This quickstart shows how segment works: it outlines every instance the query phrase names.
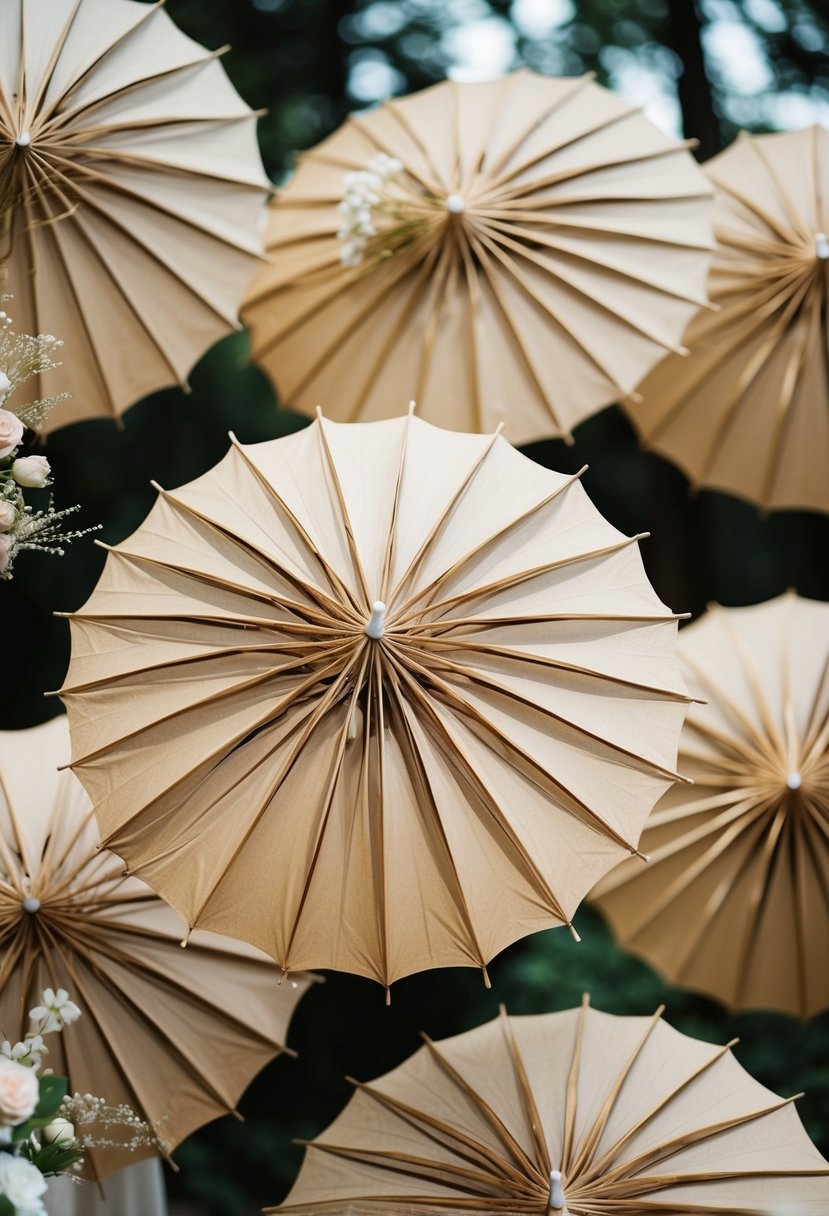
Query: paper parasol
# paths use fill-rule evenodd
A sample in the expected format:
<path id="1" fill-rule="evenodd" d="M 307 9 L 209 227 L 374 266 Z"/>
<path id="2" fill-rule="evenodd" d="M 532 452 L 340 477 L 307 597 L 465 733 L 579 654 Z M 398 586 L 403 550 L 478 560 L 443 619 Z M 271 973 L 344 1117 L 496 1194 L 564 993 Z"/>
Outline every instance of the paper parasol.
<path id="1" fill-rule="evenodd" d="M 793 507 L 829 511 L 829 321 L 827 317 L 829 250 L 829 133 L 815 126 L 809 130 L 756 137 L 744 136 L 704 166 L 718 192 L 715 207 L 716 250 L 708 288 L 720 312 L 699 314 L 684 337 L 691 355 L 683 360 L 669 356 L 638 389 L 642 399 L 624 403 L 645 444 L 679 465 L 695 485 L 723 490 L 770 509 Z"/>
<path id="2" fill-rule="evenodd" d="M 235 92 L 217 58 L 179 31 L 160 5 L 121 0 L 5 0 L 0 9 L 0 232 L 16 331 L 27 333 L 50 331 L 66 341 L 66 367 L 41 377 L 40 398 L 67 389 L 73 396 L 52 413 L 47 430 L 93 415 L 117 416 L 141 396 L 184 379 L 194 362 L 216 339 L 236 327 L 238 306 L 262 255 L 256 224 L 268 185 L 256 145 L 256 116 Z"/>
<path id="3" fill-rule="evenodd" d="M 622 865 L 599 886 L 596 900 L 622 942 L 679 984 L 708 993 L 732 1008 L 774 1008 L 806 1018 L 829 1005 L 829 606 L 789 595 L 753 607 L 738 609 L 715 608 L 680 634 L 679 649 L 686 677 L 708 704 L 692 706 L 680 742 L 680 767 L 696 784 L 669 791 L 649 819 L 641 848 L 651 858 L 647 867 Z"/>
<path id="4" fill-rule="evenodd" d="M 113 1106 L 124 1103 L 152 1124 L 168 1153 L 196 1127 L 232 1109 L 249 1082 L 283 1047 L 290 1018 L 310 979 L 298 975 L 296 986 L 281 984 L 273 962 L 248 946 L 209 934 L 195 934 L 186 950 L 180 949 L 183 927 L 177 915 L 137 879 L 124 877 L 122 861 L 97 845 L 97 834 L 88 799 L 72 773 L 56 771 L 69 757 L 69 736 L 64 716 L 32 729 L 0 733 L 0 1033 L 13 1043 L 27 1032 L 29 1009 L 38 1004 L 44 987 L 65 988 L 82 1010 L 82 1017 L 59 1035 L 49 1035 L 47 1065 L 70 1080 L 70 1092 L 91 1093 Z M 99 1177 L 155 1150 L 145 1146 L 133 1152 L 98 1146 L 85 1154 L 92 1173 Z M 125 1129 L 102 1129 L 119 1142 Z"/>
<path id="5" fill-rule="evenodd" d="M 668 350 L 676 350 L 689 321 L 705 301 L 705 278 L 710 259 L 711 188 L 684 145 L 662 135 L 630 104 L 589 79 L 551 79 L 523 70 L 487 84 L 447 82 L 350 118 L 338 132 L 301 158 L 295 177 L 270 208 L 265 242 L 273 263 L 261 270 L 242 307 L 251 330 L 254 357 L 274 381 L 284 405 L 309 413 L 319 404 L 340 421 L 368 421 L 396 414 L 414 396 L 425 420 L 460 429 L 487 431 L 504 421 L 506 437 L 516 443 L 563 435 L 587 417 L 631 390 Z M 360 266 L 341 265 L 344 174 L 368 170 L 379 153 L 400 161 L 404 169 L 378 191 L 370 237 Z"/>
<path id="6" fill-rule="evenodd" d="M 296 1184 L 284 1204 L 265 1211 L 300 1213 L 500 1213 L 511 1216 L 635 1216 L 715 1213 L 719 1216 L 822 1216 L 829 1205 L 829 1165 L 809 1140 L 789 1099 L 781 1099 L 750 1077 L 728 1050 L 684 1035 L 655 1017 L 614 1017 L 584 1005 L 579 1009 L 542 1015 L 498 1019 L 453 1038 L 426 1045 L 396 1069 L 369 1085 L 361 1084 L 342 1114 L 310 1146 Z"/>
<path id="7" fill-rule="evenodd" d="M 72 619 L 73 655 L 62 695 L 69 709 L 74 769 L 92 797 L 105 842 L 194 925 L 240 936 L 260 946 L 288 971 L 317 965 L 374 977 L 383 984 L 431 966 L 483 965 L 507 944 L 538 929 L 568 921 L 588 888 L 634 847 L 648 812 L 670 782 L 687 698 L 675 662 L 675 621 L 646 580 L 636 542 L 611 527 L 592 506 L 579 481 L 539 467 L 500 438 L 445 432 L 412 417 L 369 424 L 336 424 L 323 419 L 284 439 L 233 448 L 215 470 L 159 499 L 143 526 L 110 552 L 98 589 Z"/>

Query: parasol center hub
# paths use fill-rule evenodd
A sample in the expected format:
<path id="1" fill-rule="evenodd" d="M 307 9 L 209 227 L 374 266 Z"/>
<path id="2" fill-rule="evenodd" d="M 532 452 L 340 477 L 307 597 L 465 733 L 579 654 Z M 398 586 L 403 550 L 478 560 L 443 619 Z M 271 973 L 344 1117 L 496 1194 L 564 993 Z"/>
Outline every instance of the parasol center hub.
<path id="1" fill-rule="evenodd" d="M 792 791 L 798 790 L 801 786 L 802 782 L 802 778 L 800 772 L 793 770 L 788 775 L 786 781 L 787 788 Z"/>
<path id="2" fill-rule="evenodd" d="M 466 204 L 465 200 L 460 194 L 452 193 L 446 197 L 445 202 L 446 210 L 450 213 L 455 215 L 460 214 L 466 209 Z"/>
<path id="3" fill-rule="evenodd" d="M 364 629 L 365 635 L 371 639 L 378 640 L 383 637 L 385 630 L 385 624 L 386 604 L 382 601 L 378 601 L 373 602 L 371 615 Z"/>
<path id="4" fill-rule="evenodd" d="M 548 1210 L 562 1212 L 564 1216 L 565 1202 L 564 1192 L 561 1183 L 561 1172 L 553 1169 L 550 1173 L 550 1189 L 548 1203 Z"/>
<path id="5" fill-rule="evenodd" d="M 29 896 L 22 901 L 22 907 L 24 911 L 30 914 L 34 914 L 38 912 L 41 906 L 41 900 L 35 897 Z"/>
<path id="6" fill-rule="evenodd" d="M 23 148 L 28 146 L 31 142 L 31 135 L 29 131 L 24 131 L 16 136 L 15 141 L 16 146 Z"/>
<path id="7" fill-rule="evenodd" d="M 825 260 L 829 259 L 829 238 L 825 232 L 815 232 L 815 251 L 818 259 Z"/>

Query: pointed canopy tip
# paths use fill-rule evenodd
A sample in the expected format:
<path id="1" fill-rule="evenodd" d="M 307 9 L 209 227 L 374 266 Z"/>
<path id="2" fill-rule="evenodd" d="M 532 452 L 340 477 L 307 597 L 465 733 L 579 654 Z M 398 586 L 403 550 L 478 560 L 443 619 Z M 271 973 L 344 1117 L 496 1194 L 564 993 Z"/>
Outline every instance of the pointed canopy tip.
<path id="1" fill-rule="evenodd" d="M 575 943 L 580 944 L 582 940 L 573 923 L 572 922 L 568 922 L 567 926 Z"/>
<path id="2" fill-rule="evenodd" d="M 388 1008 L 391 1004 L 391 990 L 390 985 L 386 984 L 384 987 L 385 999 L 385 1006 Z"/>
<path id="3" fill-rule="evenodd" d="M 235 1118 L 238 1123 L 244 1123 L 245 1119 L 239 1110 L 234 1107 L 228 1112 Z"/>
<path id="4" fill-rule="evenodd" d="M 411 417 L 415 412 L 417 408 L 416 400 L 410 400 L 408 404 L 408 416 Z"/>
<path id="5" fill-rule="evenodd" d="M 481 969 L 484 986 L 486 990 L 491 990 L 492 986 L 491 982 L 486 965 L 481 963 Z"/>

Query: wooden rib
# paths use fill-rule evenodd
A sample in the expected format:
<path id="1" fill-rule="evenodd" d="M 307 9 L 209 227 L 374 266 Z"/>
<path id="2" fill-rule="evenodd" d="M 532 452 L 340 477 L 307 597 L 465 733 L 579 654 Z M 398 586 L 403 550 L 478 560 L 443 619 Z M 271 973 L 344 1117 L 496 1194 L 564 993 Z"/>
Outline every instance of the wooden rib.
<path id="1" fill-rule="evenodd" d="M 395 610 L 396 617 L 406 619 L 403 614 L 410 613 L 414 605 L 427 598 L 429 602 L 418 611 L 424 611 L 431 607 L 433 597 L 446 583 L 459 574 L 462 569 L 497 543 L 505 541 L 512 531 L 527 522 L 561 496 L 580 480 L 588 467 L 584 466 L 576 473 L 563 479 L 551 492 L 518 515 L 510 518 L 438 575 L 428 584 L 424 586 Z M 486 452 L 488 456 L 493 449 L 491 445 Z"/>
<path id="2" fill-rule="evenodd" d="M 438 678 L 437 671 L 441 670 L 503 697 L 509 701 L 529 709 L 596 743 L 644 768 L 675 781 L 691 782 L 680 774 L 639 753 L 630 750 L 602 736 L 540 704 L 485 675 L 474 667 L 457 664 L 444 659 L 440 666 L 424 667 L 416 650 L 403 643 L 396 643 L 395 648 L 412 672 L 429 681 L 469 715 L 475 711 L 453 684 L 449 684 Z M 506 738 L 490 727 L 501 739 Z"/>
<path id="3" fill-rule="evenodd" d="M 689 704 L 697 700 L 677 690 L 638 681 L 563 660 L 523 650 L 519 647 L 500 646 L 488 643 L 475 643 L 462 637 L 456 638 L 439 635 L 433 636 L 423 630 L 414 640 L 403 644 L 415 651 L 436 649 L 439 654 L 446 651 L 467 653 L 508 659 L 516 665 L 525 664 L 588 677 L 619 686 L 651 693 Z M 450 669 L 457 671 L 475 670 L 459 660 L 450 661 Z M 258 649 L 270 647 L 254 647 Z"/>
<path id="4" fill-rule="evenodd" d="M 499 1009 L 499 1021 L 525 1108 L 525 1113 L 536 1151 L 536 1167 L 540 1176 L 539 1181 L 545 1189 L 552 1169 L 546 1137 L 531 1085 L 505 1006 L 501 1005 Z"/>
<path id="5" fill-rule="evenodd" d="M 434 738 L 442 744 L 441 748 L 470 784 L 514 854 L 520 861 L 528 880 L 542 899 L 546 910 L 566 924 L 571 923 L 549 885 L 529 855 L 497 802 L 488 790 L 482 778 L 434 710 L 427 696 L 403 665 L 392 659 L 391 663 L 409 693 L 408 702 L 400 701 L 406 713 L 420 711 L 418 715 L 427 723 Z M 549 784 L 554 786 L 566 804 L 560 808 L 566 813 L 571 813 L 601 834 L 612 835 L 612 830 L 572 794 L 516 747 L 510 748 L 540 774 Z M 533 784 L 540 785 L 520 770 L 524 779 Z M 632 852 L 630 844 L 621 842 L 623 848 Z"/>
<path id="6" fill-rule="evenodd" d="M 585 993 L 578 1011 L 576 1033 L 571 1061 L 565 1093 L 564 1126 L 562 1144 L 560 1170 L 562 1175 L 569 1178 L 572 1173 L 571 1163 L 576 1152 L 575 1141 L 575 1128 L 578 1109 L 578 1089 L 587 1013 L 590 1003 L 589 994 Z"/>
<path id="7" fill-rule="evenodd" d="M 480 453 L 457 485 L 444 509 L 443 514 L 437 519 L 393 589 L 388 600 L 389 610 L 393 609 L 399 618 L 401 610 L 395 607 L 398 597 L 402 594 L 403 588 L 414 581 L 424 557 L 437 542 L 452 517 L 468 486 L 474 479 L 484 462 L 490 454 L 498 436 L 498 431 L 489 437 L 489 442 L 484 445 Z"/>
<path id="8" fill-rule="evenodd" d="M 624 538 L 617 542 L 597 549 L 580 552 L 533 567 L 523 569 L 489 583 L 431 603 L 427 606 L 410 613 L 410 617 L 396 617 L 393 623 L 396 628 L 408 627 L 411 617 L 422 616 L 424 612 L 444 613 L 450 608 L 471 603 L 476 600 L 508 590 L 539 577 L 580 563 L 610 556 L 648 537 L 648 532 Z"/>
<path id="9" fill-rule="evenodd" d="M 603 1133 L 631 1071 L 649 1040 L 665 1009 L 665 1005 L 660 1005 L 652 1016 L 642 1036 L 629 1057 L 622 1065 L 597 1115 L 582 1139 L 578 1152 L 569 1164 L 568 1174 L 572 1177 L 577 1177 L 590 1166 Z"/>

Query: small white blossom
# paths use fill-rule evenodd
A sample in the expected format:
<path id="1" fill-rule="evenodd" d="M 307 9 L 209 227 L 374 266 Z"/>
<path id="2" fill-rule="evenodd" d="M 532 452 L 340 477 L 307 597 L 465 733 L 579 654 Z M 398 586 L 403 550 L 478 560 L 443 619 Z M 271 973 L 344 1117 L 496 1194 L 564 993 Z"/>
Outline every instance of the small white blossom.
<path id="1" fill-rule="evenodd" d="M 345 267 L 356 267 L 362 263 L 369 238 L 376 236 L 375 215 L 384 208 L 383 193 L 388 181 L 404 169 L 401 162 L 380 152 L 369 161 L 368 169 L 348 172 L 343 177 L 344 196 L 337 209 L 344 220 L 337 234 L 340 241 L 340 260 Z"/>
<path id="2" fill-rule="evenodd" d="M 56 991 L 50 988 L 45 988 L 42 993 L 41 998 L 42 1004 L 31 1009 L 29 1016 L 36 1023 L 41 1023 L 40 1030 L 41 1034 L 49 1033 L 60 1030 L 65 1026 L 77 1020 L 81 1014 L 79 1007 L 71 1001 L 66 990 L 60 988 Z"/>

